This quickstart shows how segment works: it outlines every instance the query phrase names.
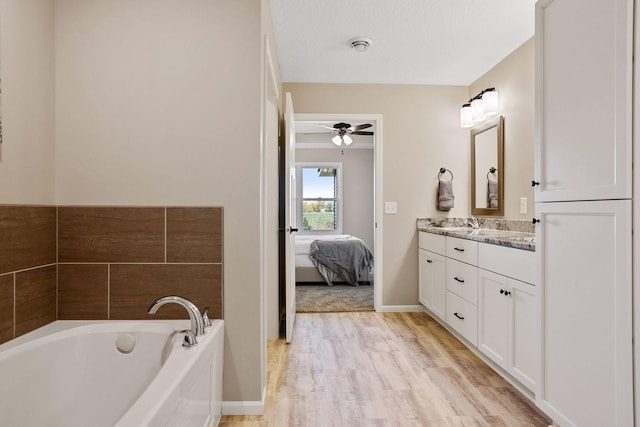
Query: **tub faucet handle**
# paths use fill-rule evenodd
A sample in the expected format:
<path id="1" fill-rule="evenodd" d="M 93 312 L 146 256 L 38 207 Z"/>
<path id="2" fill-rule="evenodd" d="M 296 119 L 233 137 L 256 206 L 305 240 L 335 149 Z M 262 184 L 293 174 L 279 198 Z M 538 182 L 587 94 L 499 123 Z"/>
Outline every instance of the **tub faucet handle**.
<path id="1" fill-rule="evenodd" d="M 202 316 L 205 329 L 207 327 L 211 327 L 212 325 L 211 319 L 208 317 L 209 307 L 205 307 Z"/>
<path id="2" fill-rule="evenodd" d="M 182 346 L 186 348 L 189 348 L 194 346 L 198 344 L 198 342 L 195 335 L 191 330 L 186 329 L 181 331 L 180 332 L 184 334 L 184 338 Z"/>

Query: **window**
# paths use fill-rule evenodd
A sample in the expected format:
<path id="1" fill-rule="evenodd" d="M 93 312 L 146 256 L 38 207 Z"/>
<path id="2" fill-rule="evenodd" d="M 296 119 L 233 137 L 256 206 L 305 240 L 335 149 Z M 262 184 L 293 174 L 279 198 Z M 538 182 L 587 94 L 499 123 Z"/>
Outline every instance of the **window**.
<path id="1" fill-rule="evenodd" d="M 297 163 L 298 187 L 297 191 L 298 199 L 298 223 L 301 227 L 303 232 L 341 233 L 341 210 L 340 189 L 341 163 L 327 163 L 319 164 Z"/>

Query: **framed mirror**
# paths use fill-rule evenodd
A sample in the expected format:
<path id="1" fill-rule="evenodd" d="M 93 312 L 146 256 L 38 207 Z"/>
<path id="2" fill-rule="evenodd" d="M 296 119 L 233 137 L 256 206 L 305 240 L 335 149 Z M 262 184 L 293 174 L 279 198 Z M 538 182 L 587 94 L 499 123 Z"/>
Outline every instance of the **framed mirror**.
<path id="1" fill-rule="evenodd" d="M 504 119 L 501 115 L 498 119 L 471 131 L 471 214 L 485 216 L 504 216 Z"/>

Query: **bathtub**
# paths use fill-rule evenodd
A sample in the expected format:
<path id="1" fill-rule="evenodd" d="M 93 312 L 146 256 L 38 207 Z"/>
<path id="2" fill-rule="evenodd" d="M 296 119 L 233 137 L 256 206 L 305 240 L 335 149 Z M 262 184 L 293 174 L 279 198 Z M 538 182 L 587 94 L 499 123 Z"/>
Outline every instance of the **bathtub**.
<path id="1" fill-rule="evenodd" d="M 183 335 L 175 331 L 189 328 L 189 321 L 57 321 L 0 346 L 0 427 L 54 426 L 67 427 L 126 427 L 161 426 L 208 427 L 217 425 L 221 411 L 223 339 L 223 320 L 215 320 L 204 336 L 198 337 L 198 345 L 188 349 L 182 347 Z"/>

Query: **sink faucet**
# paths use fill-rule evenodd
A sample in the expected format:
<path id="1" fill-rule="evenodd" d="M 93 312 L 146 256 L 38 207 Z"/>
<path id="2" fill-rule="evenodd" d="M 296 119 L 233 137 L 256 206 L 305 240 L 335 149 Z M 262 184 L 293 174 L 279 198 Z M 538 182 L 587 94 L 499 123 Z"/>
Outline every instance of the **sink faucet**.
<path id="1" fill-rule="evenodd" d="M 194 336 L 192 337 L 187 333 L 186 339 L 190 340 L 193 339 L 194 343 L 191 345 L 196 345 L 195 337 L 204 334 L 204 323 L 203 318 L 195 305 L 190 301 L 184 298 L 177 296 L 167 296 L 159 299 L 152 304 L 148 311 L 149 314 L 155 314 L 160 307 L 166 304 L 173 303 L 180 305 L 186 309 L 189 315 L 191 326 L 190 333 Z"/>
<path id="2" fill-rule="evenodd" d="M 466 225 L 471 227 L 474 229 L 480 229 L 480 226 L 477 218 L 475 217 L 470 217 L 465 221 Z"/>

